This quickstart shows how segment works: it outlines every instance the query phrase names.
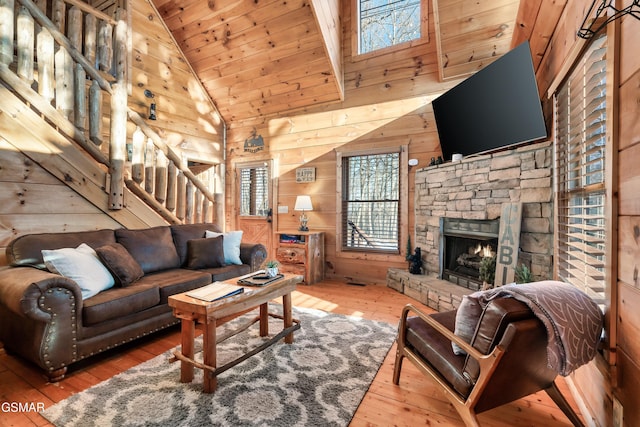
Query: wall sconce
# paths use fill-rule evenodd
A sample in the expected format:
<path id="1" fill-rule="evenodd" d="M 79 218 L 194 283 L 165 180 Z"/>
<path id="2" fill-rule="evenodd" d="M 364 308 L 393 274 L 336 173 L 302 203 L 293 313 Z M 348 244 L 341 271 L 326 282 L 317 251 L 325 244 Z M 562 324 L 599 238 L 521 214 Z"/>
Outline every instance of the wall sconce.
<path id="1" fill-rule="evenodd" d="M 148 119 L 151 120 L 155 120 L 157 119 L 156 110 L 156 104 L 155 102 L 151 102 L 149 110 L 149 114 Z M 148 89 L 144 91 L 144 94 L 146 98 L 153 99 L 155 95 Z"/>
<path id="2" fill-rule="evenodd" d="M 614 5 L 614 0 L 593 0 L 593 1 L 577 34 L 580 37 L 584 39 L 589 39 L 593 37 L 609 23 L 625 15 L 630 15 L 640 20 L 640 0 L 632 0 L 630 5 L 622 9 L 617 9 Z M 595 15 L 590 21 L 589 18 L 598 1 L 600 2 Z M 614 12 L 607 17 L 609 11 L 606 9 L 610 9 Z"/>
<path id="3" fill-rule="evenodd" d="M 299 218 L 300 224 L 299 231 L 310 231 L 307 225 L 308 221 L 308 217 L 306 216 L 305 211 L 312 211 L 313 209 L 311 199 L 309 195 L 299 195 L 296 199 L 294 210 L 299 211 L 303 211 Z"/>

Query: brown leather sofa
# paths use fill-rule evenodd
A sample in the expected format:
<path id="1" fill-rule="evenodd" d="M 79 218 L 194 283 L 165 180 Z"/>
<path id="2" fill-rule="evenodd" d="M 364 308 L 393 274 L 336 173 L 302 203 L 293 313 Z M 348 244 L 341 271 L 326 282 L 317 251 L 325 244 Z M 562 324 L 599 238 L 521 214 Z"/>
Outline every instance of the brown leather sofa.
<path id="1" fill-rule="evenodd" d="M 187 269 L 193 250 L 190 241 L 202 241 L 207 230 L 220 232 L 216 224 L 190 224 L 166 226 L 137 230 L 124 229 L 23 235 L 12 241 L 6 248 L 7 261 L 11 266 L 0 270 L 0 339 L 8 351 L 24 357 L 43 368 L 52 381 L 62 379 L 70 364 L 177 323 L 167 302 L 169 296 L 206 285 L 214 281 L 230 279 L 259 269 L 266 257 L 266 249 L 262 244 L 241 243 L 240 258 L 243 264 L 224 265 L 212 268 Z M 118 242 L 125 247 L 142 269 L 143 276 L 125 286 L 115 286 L 83 300 L 81 290 L 74 280 L 47 271 L 41 251 L 45 249 L 74 248 L 84 242 L 94 249 Z"/>

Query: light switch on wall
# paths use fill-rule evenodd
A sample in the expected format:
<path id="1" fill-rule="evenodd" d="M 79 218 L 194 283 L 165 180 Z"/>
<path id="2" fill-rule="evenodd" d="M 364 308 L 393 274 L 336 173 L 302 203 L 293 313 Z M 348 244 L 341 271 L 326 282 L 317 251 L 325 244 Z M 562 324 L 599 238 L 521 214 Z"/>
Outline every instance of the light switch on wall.
<path id="1" fill-rule="evenodd" d="M 279 205 L 277 208 L 278 215 L 279 214 L 284 214 L 288 213 L 288 206 L 286 205 Z"/>

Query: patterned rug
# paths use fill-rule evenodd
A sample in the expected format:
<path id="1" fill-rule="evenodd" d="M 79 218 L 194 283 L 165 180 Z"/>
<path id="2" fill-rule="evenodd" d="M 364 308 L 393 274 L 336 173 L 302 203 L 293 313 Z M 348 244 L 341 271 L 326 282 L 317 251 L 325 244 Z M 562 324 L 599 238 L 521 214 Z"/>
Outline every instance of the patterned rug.
<path id="1" fill-rule="evenodd" d="M 282 340 L 219 375 L 217 390 L 212 394 L 202 394 L 202 371 L 197 368 L 195 380 L 187 385 L 179 382 L 180 362 L 169 363 L 173 349 L 54 405 L 41 414 L 57 426 L 255 426 L 344 426 L 348 425 L 392 344 L 396 334 L 396 327 L 385 323 L 327 313 L 317 310 L 294 308 L 294 318 L 301 320 L 301 328 L 294 332 L 294 343 L 288 346 Z M 219 367 L 262 343 L 257 324 L 217 345 Z M 218 337 L 257 315 L 255 311 L 219 327 Z M 282 320 L 270 319 L 270 334 L 277 334 L 282 328 Z M 271 304 L 270 309 L 274 311 L 282 307 Z M 196 350 L 202 349 L 200 339 L 196 344 Z"/>

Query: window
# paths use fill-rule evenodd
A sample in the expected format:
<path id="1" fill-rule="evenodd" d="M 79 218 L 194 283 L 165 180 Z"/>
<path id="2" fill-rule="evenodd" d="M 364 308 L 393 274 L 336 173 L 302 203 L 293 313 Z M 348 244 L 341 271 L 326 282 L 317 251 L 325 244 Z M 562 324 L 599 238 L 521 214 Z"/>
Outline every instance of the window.
<path id="1" fill-rule="evenodd" d="M 341 190 L 339 190 L 340 215 L 338 220 L 341 228 L 341 251 L 367 251 L 399 254 L 401 236 L 400 219 L 404 208 L 401 195 L 407 186 L 401 182 L 405 175 L 401 171 L 401 151 L 370 153 L 355 153 L 351 155 L 340 155 L 338 160 L 341 167 Z"/>
<path id="2" fill-rule="evenodd" d="M 606 246 L 607 214 L 605 159 L 606 137 L 606 64 L 607 38 L 605 34 L 592 41 L 565 82 L 561 85 L 555 95 L 556 107 L 556 197 L 558 221 L 557 240 L 557 267 L 559 279 L 577 286 L 601 304 L 606 300 Z"/>
<path id="3" fill-rule="evenodd" d="M 269 182 L 269 168 L 265 165 L 249 166 L 240 168 L 240 216 L 267 216 L 269 208 L 268 194 Z"/>
<path id="4" fill-rule="evenodd" d="M 357 5 L 358 40 L 357 53 L 362 54 L 416 40 L 421 38 L 426 29 L 423 30 L 423 23 L 427 21 L 421 17 L 427 13 L 420 0 L 355 0 Z"/>

